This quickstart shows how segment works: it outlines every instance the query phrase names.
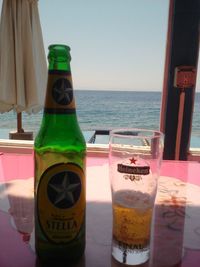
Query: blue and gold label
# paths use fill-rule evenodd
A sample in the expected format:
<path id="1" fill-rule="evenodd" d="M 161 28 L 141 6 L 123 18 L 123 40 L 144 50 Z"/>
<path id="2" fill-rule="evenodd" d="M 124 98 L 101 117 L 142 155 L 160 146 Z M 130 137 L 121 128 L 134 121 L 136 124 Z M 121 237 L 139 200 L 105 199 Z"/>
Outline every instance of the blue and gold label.
<path id="1" fill-rule="evenodd" d="M 41 178 L 38 186 L 37 199 L 37 211 L 39 224 L 42 231 L 45 237 L 50 241 L 56 243 L 66 243 L 71 241 L 76 238 L 79 232 L 84 221 L 85 209 L 85 184 L 84 173 L 82 169 L 77 165 L 73 163 L 60 163 L 52 166 L 45 171 Z"/>
<path id="2" fill-rule="evenodd" d="M 47 89 L 44 112 L 46 113 L 55 114 L 75 113 L 75 104 L 73 92 L 72 80 L 71 73 L 67 71 L 59 71 L 53 70 L 55 71 L 49 71 Z"/>

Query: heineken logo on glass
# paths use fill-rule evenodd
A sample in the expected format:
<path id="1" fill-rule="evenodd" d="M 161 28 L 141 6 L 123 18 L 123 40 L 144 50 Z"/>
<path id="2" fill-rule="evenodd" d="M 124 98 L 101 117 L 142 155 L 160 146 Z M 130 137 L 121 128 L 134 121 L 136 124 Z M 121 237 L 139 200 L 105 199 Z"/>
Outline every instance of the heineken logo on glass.
<path id="1" fill-rule="evenodd" d="M 125 179 L 129 179 L 132 181 L 138 181 L 142 180 L 142 176 L 144 175 L 148 175 L 150 172 L 150 168 L 146 162 L 140 159 L 140 160 L 133 157 L 131 158 L 130 158 L 128 162 L 125 162 L 117 165 L 117 171 L 120 173 L 126 174 L 123 176 Z"/>
<path id="2" fill-rule="evenodd" d="M 72 102 L 73 98 L 73 90 L 70 81 L 64 78 L 61 78 L 57 80 L 56 81 L 53 85 L 52 92 L 52 96 L 55 102 L 60 105 L 68 105 Z"/>

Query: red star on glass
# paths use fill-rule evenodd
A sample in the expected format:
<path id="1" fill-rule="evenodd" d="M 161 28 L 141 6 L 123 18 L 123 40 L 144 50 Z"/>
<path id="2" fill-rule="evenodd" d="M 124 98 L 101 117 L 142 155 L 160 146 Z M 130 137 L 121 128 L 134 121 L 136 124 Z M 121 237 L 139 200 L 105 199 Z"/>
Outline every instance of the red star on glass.
<path id="1" fill-rule="evenodd" d="M 134 156 L 133 158 L 129 159 L 131 164 L 135 164 L 137 160 L 135 158 L 134 160 Z"/>

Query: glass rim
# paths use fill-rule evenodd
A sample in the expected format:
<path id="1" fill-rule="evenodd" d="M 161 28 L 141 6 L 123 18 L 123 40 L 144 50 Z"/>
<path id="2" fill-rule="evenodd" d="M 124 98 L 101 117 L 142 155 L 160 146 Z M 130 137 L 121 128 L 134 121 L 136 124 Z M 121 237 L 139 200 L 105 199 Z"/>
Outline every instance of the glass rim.
<path id="1" fill-rule="evenodd" d="M 159 138 L 164 137 L 164 133 L 158 130 L 147 129 L 143 128 L 117 128 L 110 131 L 110 138 L 114 137 L 123 138 L 129 138 L 138 139 L 142 138 L 147 139 Z M 125 134 L 129 132 L 137 132 L 141 133 L 141 135 L 131 135 Z M 150 133 L 150 135 L 147 135 L 147 133 Z M 143 132 L 145 134 L 142 134 Z"/>

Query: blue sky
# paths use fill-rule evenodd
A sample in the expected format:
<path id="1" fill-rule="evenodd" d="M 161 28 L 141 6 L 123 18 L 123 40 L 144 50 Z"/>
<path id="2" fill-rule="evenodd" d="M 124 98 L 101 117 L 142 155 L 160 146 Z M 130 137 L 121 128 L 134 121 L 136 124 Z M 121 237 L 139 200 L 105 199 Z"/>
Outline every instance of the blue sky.
<path id="1" fill-rule="evenodd" d="M 63 43 L 68 44 L 71 48 L 72 61 L 71 63 L 74 83 L 74 87 L 78 89 L 99 89 L 103 90 L 107 89 L 128 90 L 161 90 L 163 78 L 168 13 L 168 0 L 100 0 L 60 0 L 54 1 L 44 0 L 40 0 L 39 5 L 40 19 L 43 32 L 44 43 L 46 52 L 49 44 L 54 43 Z"/>
<path id="2" fill-rule="evenodd" d="M 48 52 L 48 46 L 53 43 L 62 43 L 70 46 L 72 59 L 71 63 L 74 87 L 77 89 L 126 90 L 161 91 L 163 84 L 166 41 L 169 0 L 82 0 L 39 0 L 39 11 L 45 49 L 46 55 Z M 197 88 L 200 89 L 199 77 L 197 83 Z M 200 70 L 197 75 L 200 77 Z"/>

